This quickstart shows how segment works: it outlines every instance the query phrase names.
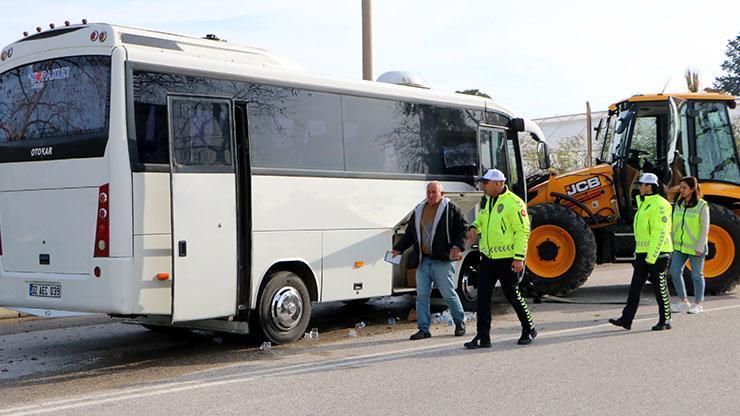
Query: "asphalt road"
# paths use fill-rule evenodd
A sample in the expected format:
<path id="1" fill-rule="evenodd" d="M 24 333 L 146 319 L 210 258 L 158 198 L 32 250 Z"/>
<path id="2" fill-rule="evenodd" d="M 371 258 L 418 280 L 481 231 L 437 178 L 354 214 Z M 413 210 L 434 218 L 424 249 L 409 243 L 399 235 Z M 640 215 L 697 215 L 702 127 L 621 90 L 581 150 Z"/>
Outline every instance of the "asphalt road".
<path id="1" fill-rule="evenodd" d="M 14 414 L 283 414 L 471 414 L 490 413 L 535 415 L 610 414 L 737 414 L 740 404 L 736 386 L 740 376 L 740 304 L 736 293 L 707 299 L 703 315 L 674 315 L 674 329 L 657 333 L 649 329 L 657 320 L 657 309 L 650 289 L 646 290 L 632 331 L 625 331 L 607 324 L 605 319 L 618 316 L 626 296 L 629 266 L 601 267 L 586 286 L 566 301 L 548 300 L 531 306 L 540 335 L 531 346 L 516 346 L 519 329 L 516 317 L 505 304 L 495 308 L 492 349 L 468 351 L 461 347 L 474 334 L 456 339 L 447 325 L 434 326 L 432 339 L 413 342 L 407 340 L 416 325 L 404 320 L 389 326 L 386 318 L 404 315 L 412 305 L 409 297 L 377 300 L 364 307 L 350 308 L 337 304 L 323 305 L 311 325 L 320 328 L 319 341 L 302 341 L 260 352 L 259 341 L 201 333 L 179 334 L 153 333 L 136 326 L 124 325 L 105 317 L 90 317 L 0 322 L 0 416 Z M 353 338 L 347 333 L 360 319 L 368 324 Z"/>

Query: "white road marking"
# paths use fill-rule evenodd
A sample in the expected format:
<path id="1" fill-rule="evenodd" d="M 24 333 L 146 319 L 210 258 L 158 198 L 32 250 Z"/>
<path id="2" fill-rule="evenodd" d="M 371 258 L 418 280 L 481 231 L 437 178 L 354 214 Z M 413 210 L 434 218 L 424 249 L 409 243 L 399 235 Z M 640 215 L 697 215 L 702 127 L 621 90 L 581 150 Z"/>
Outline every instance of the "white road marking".
<path id="1" fill-rule="evenodd" d="M 290 375 L 310 371 L 328 370 L 361 364 L 367 364 L 395 358 L 440 350 L 462 349 L 462 341 L 457 340 L 444 343 L 362 355 L 319 362 L 299 364 L 283 367 L 253 371 L 248 375 L 237 375 L 214 377 L 209 381 L 200 380 L 166 383 L 154 386 L 139 387 L 99 394 L 59 400 L 37 404 L 21 406 L 0 410 L 0 416 L 17 416 L 48 413 L 127 400 L 198 389 L 215 387 L 250 381 L 264 377 L 279 375 Z M 564 334 L 600 328 L 614 328 L 610 323 L 600 324 L 552 331 L 540 332 L 538 338 Z M 702 313 L 709 313 L 740 308 L 740 304 L 709 309 L 705 309 Z M 652 316 L 633 320 L 633 323 L 656 319 Z M 509 337 L 495 342 L 495 344 L 514 340 L 518 337 Z"/>

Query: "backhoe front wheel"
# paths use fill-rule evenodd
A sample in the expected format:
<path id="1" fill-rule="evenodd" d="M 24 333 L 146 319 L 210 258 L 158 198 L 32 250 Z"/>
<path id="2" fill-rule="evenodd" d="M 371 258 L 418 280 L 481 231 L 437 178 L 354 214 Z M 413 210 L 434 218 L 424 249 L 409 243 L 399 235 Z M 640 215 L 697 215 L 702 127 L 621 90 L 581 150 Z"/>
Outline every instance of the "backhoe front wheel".
<path id="1" fill-rule="evenodd" d="M 540 204 L 529 208 L 531 223 L 531 231 L 527 253 L 527 275 L 528 285 L 523 285 L 533 296 L 548 295 L 564 296 L 575 290 L 586 282 L 593 270 L 596 259 L 596 243 L 594 235 L 584 220 L 567 207 L 555 204 Z"/>

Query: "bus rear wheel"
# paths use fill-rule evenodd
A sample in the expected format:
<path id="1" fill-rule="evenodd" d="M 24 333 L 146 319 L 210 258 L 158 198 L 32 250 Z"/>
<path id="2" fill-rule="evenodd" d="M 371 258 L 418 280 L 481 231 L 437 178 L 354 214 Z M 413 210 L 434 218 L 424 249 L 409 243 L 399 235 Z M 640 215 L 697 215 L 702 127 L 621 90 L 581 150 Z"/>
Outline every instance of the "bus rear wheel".
<path id="1" fill-rule="evenodd" d="M 280 344 L 295 341 L 303 335 L 309 324 L 311 312 L 310 298 L 306 286 L 300 277 L 294 273 L 286 271 L 280 271 L 271 275 L 260 296 L 258 308 L 259 326 L 264 336 L 273 343 Z"/>
<path id="2" fill-rule="evenodd" d="M 550 295 L 562 296 L 568 294 L 584 284 L 592 272 L 596 259 L 596 241 L 593 233 L 584 220 L 569 208 L 555 204 L 540 204 L 529 208 L 531 223 L 531 231 L 527 253 L 527 271 L 526 280 L 522 286 L 528 294 L 533 296 Z"/>
<path id="3" fill-rule="evenodd" d="M 740 278 L 740 256 L 737 255 L 737 251 L 740 246 L 740 218 L 727 208 L 714 204 L 710 204 L 710 226 L 708 240 L 708 250 L 704 266 L 705 292 L 714 295 L 720 295 L 732 291 L 737 285 Z M 687 262 L 683 276 L 688 295 L 694 295 L 694 291 L 689 262 Z"/>

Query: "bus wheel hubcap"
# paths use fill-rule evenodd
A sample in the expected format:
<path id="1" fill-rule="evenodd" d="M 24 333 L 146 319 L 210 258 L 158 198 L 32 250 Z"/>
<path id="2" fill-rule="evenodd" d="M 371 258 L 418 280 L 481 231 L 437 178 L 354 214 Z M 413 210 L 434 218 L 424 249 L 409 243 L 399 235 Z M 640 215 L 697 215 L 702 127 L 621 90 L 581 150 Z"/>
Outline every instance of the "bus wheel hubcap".
<path id="1" fill-rule="evenodd" d="M 467 271 L 462 275 L 461 288 L 461 292 L 463 296 L 467 301 L 472 302 L 477 301 L 477 279 L 473 276 L 471 271 Z"/>
<path id="2" fill-rule="evenodd" d="M 301 296 L 295 288 L 291 287 L 284 287 L 277 291 L 272 300 L 271 305 L 271 311 L 272 319 L 276 326 L 282 330 L 289 330 L 295 327 L 301 319 L 303 314 L 303 302 Z"/>

